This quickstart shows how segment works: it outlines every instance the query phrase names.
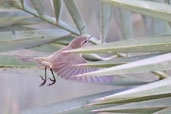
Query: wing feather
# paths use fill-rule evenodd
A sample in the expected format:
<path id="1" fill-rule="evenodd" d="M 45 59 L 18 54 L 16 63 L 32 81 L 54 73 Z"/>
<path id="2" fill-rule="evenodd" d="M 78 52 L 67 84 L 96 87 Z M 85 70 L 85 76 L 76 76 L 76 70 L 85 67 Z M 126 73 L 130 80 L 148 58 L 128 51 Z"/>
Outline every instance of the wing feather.
<path id="1" fill-rule="evenodd" d="M 101 81 L 100 80 L 97 76 L 92 76 L 93 82 L 97 83 Z M 88 71 L 89 72 L 94 71 L 96 71 L 92 69 L 94 68 L 87 67 Z"/>
<path id="2" fill-rule="evenodd" d="M 59 73 L 60 76 L 63 76 L 63 78 L 68 79 L 70 77 L 69 74 L 72 73 L 72 72 L 74 68 L 69 68 L 65 67 L 62 69 L 65 69 L 61 71 L 63 72 Z"/>
<path id="3" fill-rule="evenodd" d="M 88 82 L 87 79 L 87 77 L 83 77 L 82 80 L 84 82 Z M 87 72 L 87 68 L 84 68 L 83 73 L 86 73 Z"/>
<path id="4" fill-rule="evenodd" d="M 62 65 L 55 68 L 55 72 L 58 71 L 57 74 L 61 76 L 63 78 L 66 76 L 62 74 L 65 73 L 65 72 L 67 68 L 67 63 L 65 63 L 63 64 Z"/>
<path id="5" fill-rule="evenodd" d="M 80 55 L 76 54 L 72 54 L 71 58 L 69 57 L 66 58 L 69 60 L 61 60 L 60 62 L 56 62 L 52 61 L 54 62 L 53 65 L 53 69 L 57 74 L 63 78 L 73 80 L 84 82 L 97 83 L 107 83 L 111 82 L 113 77 L 111 76 L 96 76 L 80 77 L 74 77 L 72 76 L 78 75 L 84 73 L 90 72 L 98 70 L 98 68 L 92 67 L 85 67 L 73 66 L 76 64 L 81 64 L 86 63 L 86 60 L 81 57 Z M 75 59 L 76 58 L 78 59 Z"/>

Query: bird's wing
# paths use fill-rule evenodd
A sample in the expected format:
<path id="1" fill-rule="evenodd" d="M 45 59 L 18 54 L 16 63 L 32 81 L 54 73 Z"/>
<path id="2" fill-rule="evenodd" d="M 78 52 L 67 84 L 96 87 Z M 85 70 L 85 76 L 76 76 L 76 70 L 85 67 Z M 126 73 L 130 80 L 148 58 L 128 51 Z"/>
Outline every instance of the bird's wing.
<path id="1" fill-rule="evenodd" d="M 74 80 L 82 82 L 100 83 L 109 83 L 111 82 L 113 77 L 111 76 L 95 76 L 79 77 L 72 77 L 79 74 L 95 71 L 99 69 L 98 68 L 92 67 L 86 67 L 74 66 L 77 64 L 81 64 L 86 63 L 86 60 L 81 57 L 80 55 L 76 54 L 70 58 L 67 58 L 71 60 L 65 60 L 64 62 L 64 60 L 56 62 L 53 65 L 53 69 L 57 74 L 63 78 L 71 80 Z M 78 59 L 75 59 L 76 58 Z"/>

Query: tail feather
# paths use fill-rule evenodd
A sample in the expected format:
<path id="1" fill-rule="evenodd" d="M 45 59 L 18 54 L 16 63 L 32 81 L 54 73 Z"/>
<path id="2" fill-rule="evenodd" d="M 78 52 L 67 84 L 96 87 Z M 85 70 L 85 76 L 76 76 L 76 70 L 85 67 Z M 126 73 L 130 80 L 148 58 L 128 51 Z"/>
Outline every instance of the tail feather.
<path id="1" fill-rule="evenodd" d="M 19 60 L 26 62 L 34 62 L 33 58 L 19 58 Z"/>

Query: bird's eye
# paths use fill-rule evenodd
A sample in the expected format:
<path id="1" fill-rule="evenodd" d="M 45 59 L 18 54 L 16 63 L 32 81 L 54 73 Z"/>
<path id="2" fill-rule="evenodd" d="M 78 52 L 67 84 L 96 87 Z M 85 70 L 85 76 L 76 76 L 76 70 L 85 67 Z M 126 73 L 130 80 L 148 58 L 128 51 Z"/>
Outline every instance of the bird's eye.
<path id="1" fill-rule="evenodd" d="M 85 39 L 84 44 L 87 43 L 87 39 L 86 41 Z"/>
<path id="2" fill-rule="evenodd" d="M 81 45 L 85 45 L 88 41 L 89 40 L 85 40 L 81 42 Z"/>
<path id="3" fill-rule="evenodd" d="M 84 40 L 82 43 L 82 45 L 87 43 L 87 40 Z"/>

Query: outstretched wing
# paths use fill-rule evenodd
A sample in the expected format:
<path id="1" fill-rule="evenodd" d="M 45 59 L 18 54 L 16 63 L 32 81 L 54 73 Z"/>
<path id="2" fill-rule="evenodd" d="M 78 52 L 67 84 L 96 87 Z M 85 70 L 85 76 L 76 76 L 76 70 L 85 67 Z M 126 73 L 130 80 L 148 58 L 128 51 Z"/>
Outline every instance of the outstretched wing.
<path id="1" fill-rule="evenodd" d="M 57 74 L 63 78 L 67 79 L 66 80 L 70 79 L 68 80 L 74 80 L 82 82 L 99 83 L 109 83 L 111 82 L 113 77 L 111 76 L 95 76 L 79 77 L 72 77 L 79 74 L 95 71 L 99 69 L 98 68 L 90 67 L 86 67 L 74 66 L 77 64 L 81 64 L 86 63 L 85 59 L 83 59 L 80 55 L 76 54 L 75 55 L 71 55 L 73 56 L 66 59 L 68 60 L 61 60 L 59 63 L 59 61 L 54 63 L 53 65 L 53 69 Z"/>

